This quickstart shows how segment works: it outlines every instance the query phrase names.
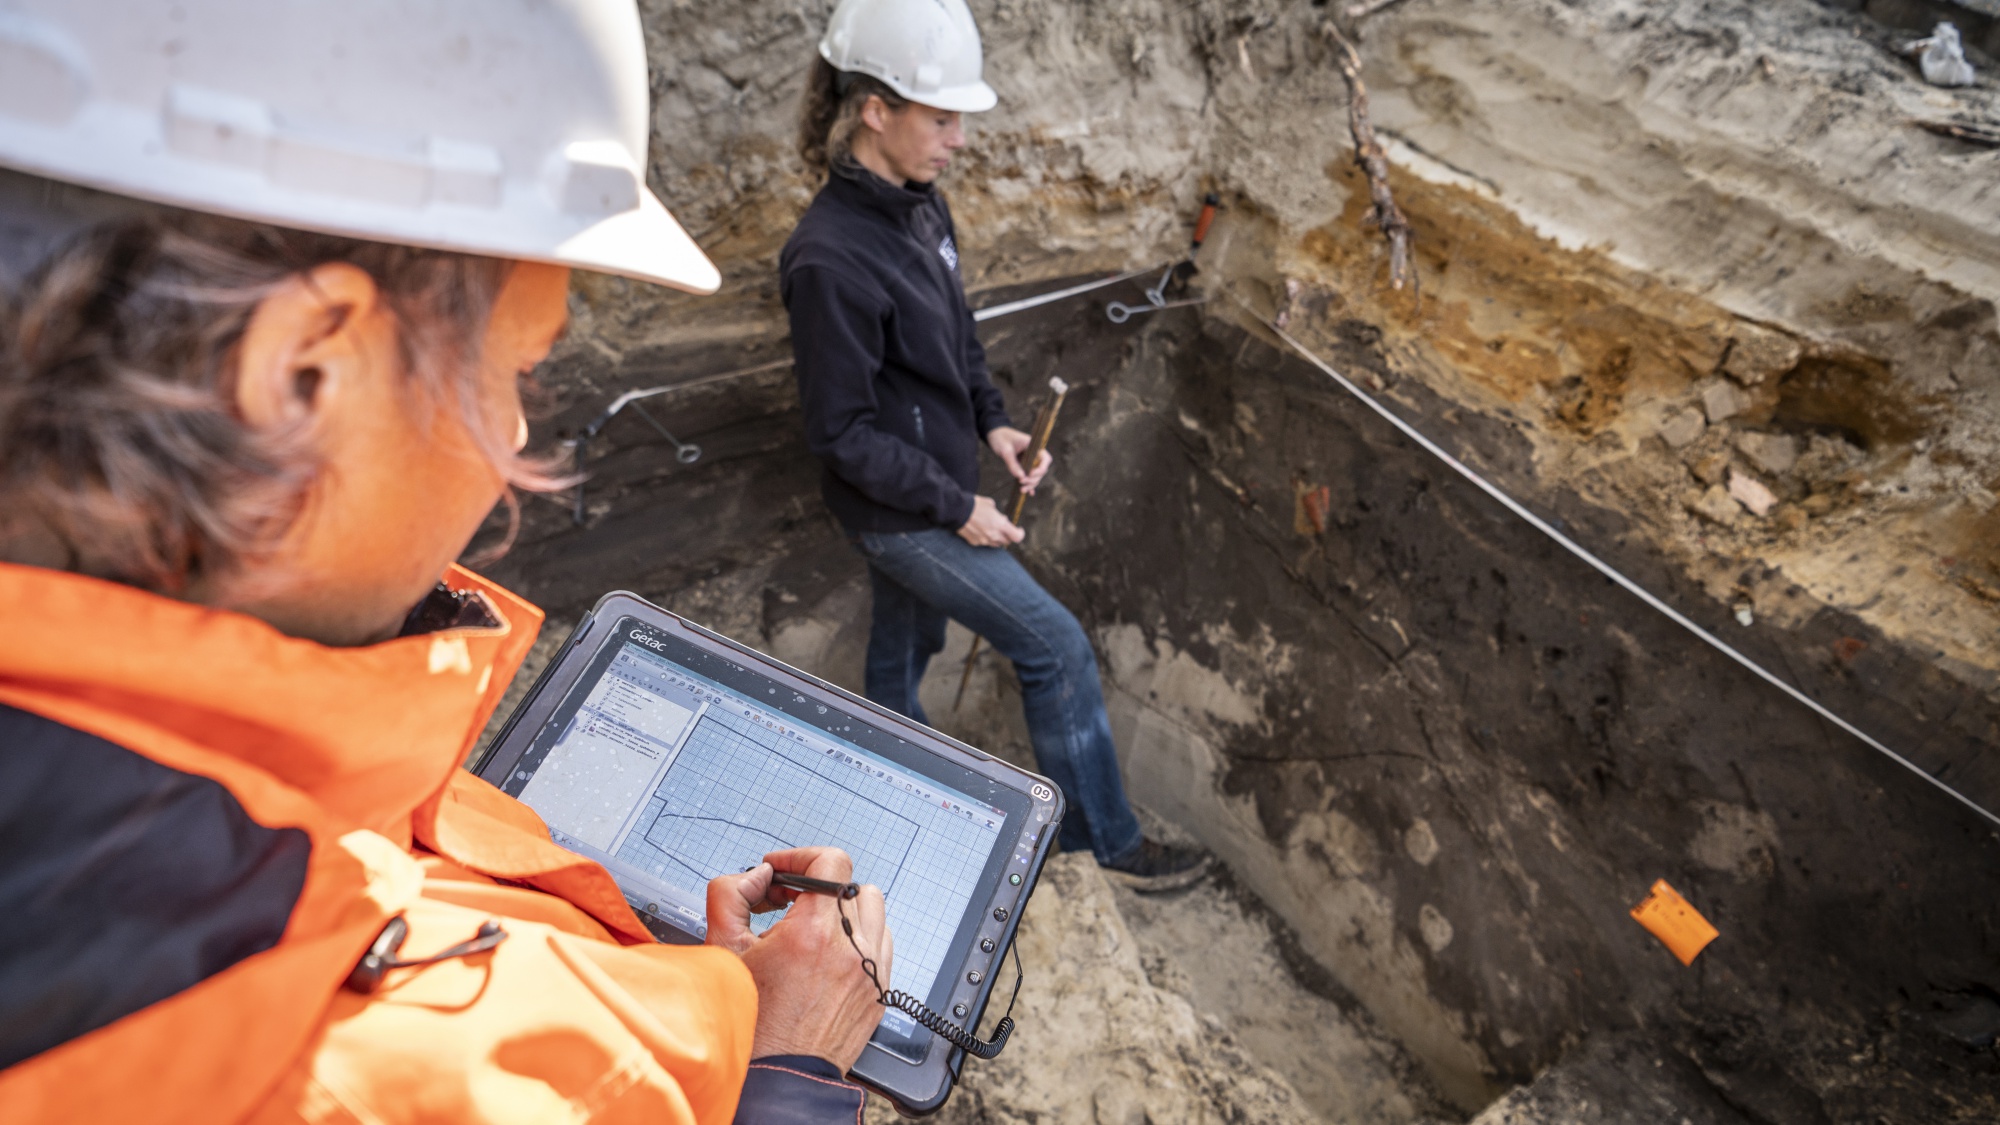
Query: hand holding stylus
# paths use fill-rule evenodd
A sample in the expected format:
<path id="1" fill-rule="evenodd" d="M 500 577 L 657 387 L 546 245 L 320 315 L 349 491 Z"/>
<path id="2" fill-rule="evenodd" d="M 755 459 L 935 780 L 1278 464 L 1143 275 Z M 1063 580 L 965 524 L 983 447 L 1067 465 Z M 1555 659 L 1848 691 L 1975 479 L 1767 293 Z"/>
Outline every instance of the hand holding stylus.
<path id="1" fill-rule="evenodd" d="M 879 995 L 854 953 L 856 944 L 875 962 L 884 985 L 889 979 L 894 942 L 887 929 L 883 896 L 876 887 L 863 885 L 849 899 L 844 892 L 852 877 L 852 859 L 836 848 L 798 848 L 769 854 L 761 864 L 742 874 L 720 876 L 708 884 L 708 943 L 740 954 L 758 988 L 759 1008 L 752 1057 L 794 1054 L 825 1058 L 845 1071 L 853 1066 L 882 1017 Z M 810 878 L 843 889 L 841 894 L 819 893 L 778 884 L 780 874 Z M 789 907 L 788 913 L 760 936 L 750 930 L 751 915 Z M 841 907 L 847 904 L 854 929 L 854 945 L 841 928 Z"/>

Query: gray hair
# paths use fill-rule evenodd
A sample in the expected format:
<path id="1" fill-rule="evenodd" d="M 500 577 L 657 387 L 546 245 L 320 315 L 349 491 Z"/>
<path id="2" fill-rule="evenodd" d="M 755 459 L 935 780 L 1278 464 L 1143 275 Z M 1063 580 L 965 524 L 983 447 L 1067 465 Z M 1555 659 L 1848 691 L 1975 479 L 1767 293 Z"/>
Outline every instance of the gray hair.
<path id="1" fill-rule="evenodd" d="M 244 424 L 234 406 L 236 351 L 257 304 L 288 279 L 330 262 L 349 262 L 373 277 L 399 327 L 407 387 L 422 401 L 456 410 L 484 456 L 511 486 L 539 489 L 560 485 L 544 464 L 519 457 L 486 410 L 479 384 L 480 345 L 511 262 L 312 233 L 158 206 L 0 170 L 0 411 L 0 554 L 174 595 L 224 575 L 271 547 L 300 514 L 319 471 L 317 458 L 300 433 L 262 433 Z"/>

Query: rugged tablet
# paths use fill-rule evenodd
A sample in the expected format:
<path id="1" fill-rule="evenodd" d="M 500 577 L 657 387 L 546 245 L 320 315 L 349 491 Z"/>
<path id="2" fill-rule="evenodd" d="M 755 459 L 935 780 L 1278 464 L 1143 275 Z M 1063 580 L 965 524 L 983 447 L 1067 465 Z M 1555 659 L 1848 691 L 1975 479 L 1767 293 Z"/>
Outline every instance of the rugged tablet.
<path id="1" fill-rule="evenodd" d="M 705 886 L 713 876 L 747 869 L 768 852 L 792 846 L 838 845 L 855 860 L 854 880 L 882 888 L 895 944 L 892 987 L 907 992 L 958 1025 L 975 1028 L 1063 814 L 1064 797 L 1053 784 L 724 638 L 631 594 L 609 593 L 582 619 L 474 771 L 539 812 L 559 844 L 604 864 L 654 934 L 665 942 L 696 943 L 705 935 Z M 914 1114 L 943 1105 L 964 1053 L 892 1008 L 850 1074 Z"/>

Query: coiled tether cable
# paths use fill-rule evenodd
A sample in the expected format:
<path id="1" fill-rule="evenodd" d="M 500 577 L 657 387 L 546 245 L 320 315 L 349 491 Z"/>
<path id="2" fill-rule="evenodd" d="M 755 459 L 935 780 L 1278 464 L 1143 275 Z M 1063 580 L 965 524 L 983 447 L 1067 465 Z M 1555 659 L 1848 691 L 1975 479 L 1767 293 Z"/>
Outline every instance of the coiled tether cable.
<path id="1" fill-rule="evenodd" d="M 983 1042 L 972 1032 L 931 1009 L 918 998 L 900 990 L 885 990 L 880 982 L 877 963 L 860 948 L 852 923 L 845 912 L 845 902 L 859 894 L 859 886 L 850 882 L 835 899 L 843 930 L 860 959 L 863 970 L 875 988 L 881 1005 L 901 1011 L 919 1024 L 967 1053 L 983 1060 L 991 1060 L 1001 1053 L 1015 1026 L 1011 1015 L 1025 978 L 1017 943 L 1009 943 L 1016 970 L 1016 979 L 1006 1012 L 996 1025 L 993 1040 Z"/>

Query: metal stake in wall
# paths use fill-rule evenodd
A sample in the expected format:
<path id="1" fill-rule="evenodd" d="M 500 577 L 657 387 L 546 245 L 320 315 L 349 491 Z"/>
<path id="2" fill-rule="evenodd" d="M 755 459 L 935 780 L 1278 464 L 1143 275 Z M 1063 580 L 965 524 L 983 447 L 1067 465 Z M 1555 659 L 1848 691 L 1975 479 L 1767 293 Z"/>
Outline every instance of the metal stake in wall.
<path id="1" fill-rule="evenodd" d="M 574 471 L 577 477 L 572 523 L 580 527 L 586 522 L 585 485 L 588 444 L 620 410 L 628 407 L 636 411 L 674 447 L 677 461 L 682 464 L 692 464 L 700 459 L 702 451 L 698 445 L 682 442 L 669 431 L 637 401 L 637 396 L 628 394 L 620 399 L 579 433 L 570 443 L 573 449 Z M 750 371 L 767 369 L 775 365 L 765 365 Z M 640 393 L 659 393 L 655 391 Z"/>
<path id="2" fill-rule="evenodd" d="M 682 442 L 671 433 L 640 404 L 634 401 L 631 406 L 670 443 L 675 447 L 676 459 L 682 464 L 692 464 L 700 459 L 702 452 L 698 445 Z"/>
<path id="3" fill-rule="evenodd" d="M 1176 277 L 1188 278 L 1196 272 L 1195 259 L 1201 248 L 1220 203 L 1219 194 L 1212 192 L 1206 195 L 1197 221 L 1188 255 L 1183 261 L 1167 266 L 1155 285 L 1144 291 L 1147 304 L 1134 306 L 1115 301 L 1106 306 L 1107 317 L 1113 324 L 1121 324 L 1138 314 L 1205 303 L 1206 297 L 1202 296 L 1175 301 L 1167 301 L 1166 290 Z"/>

